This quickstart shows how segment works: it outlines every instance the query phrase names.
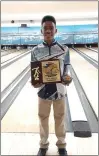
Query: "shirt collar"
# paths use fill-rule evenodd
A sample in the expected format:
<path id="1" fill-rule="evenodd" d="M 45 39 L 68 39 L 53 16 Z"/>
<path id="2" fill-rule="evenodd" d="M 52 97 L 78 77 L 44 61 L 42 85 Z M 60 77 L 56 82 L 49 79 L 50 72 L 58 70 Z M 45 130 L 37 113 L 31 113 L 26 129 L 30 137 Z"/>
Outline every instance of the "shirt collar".
<path id="1" fill-rule="evenodd" d="M 45 46 L 52 46 L 56 44 L 56 40 L 54 38 L 52 42 L 50 45 L 47 45 L 49 44 L 45 41 L 43 41 L 43 43 Z"/>

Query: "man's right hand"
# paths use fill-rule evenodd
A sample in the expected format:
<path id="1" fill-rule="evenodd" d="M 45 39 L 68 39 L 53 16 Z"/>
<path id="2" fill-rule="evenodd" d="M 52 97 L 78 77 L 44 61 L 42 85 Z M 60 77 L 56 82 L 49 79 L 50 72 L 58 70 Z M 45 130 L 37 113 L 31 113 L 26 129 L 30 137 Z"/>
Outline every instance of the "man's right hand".
<path id="1" fill-rule="evenodd" d="M 38 88 L 42 86 L 43 84 L 42 83 L 38 83 L 34 85 L 31 83 L 31 82 L 30 80 L 31 85 L 35 88 Z"/>
<path id="2" fill-rule="evenodd" d="M 35 88 L 38 88 L 42 86 L 42 83 L 38 83 L 32 86 Z"/>

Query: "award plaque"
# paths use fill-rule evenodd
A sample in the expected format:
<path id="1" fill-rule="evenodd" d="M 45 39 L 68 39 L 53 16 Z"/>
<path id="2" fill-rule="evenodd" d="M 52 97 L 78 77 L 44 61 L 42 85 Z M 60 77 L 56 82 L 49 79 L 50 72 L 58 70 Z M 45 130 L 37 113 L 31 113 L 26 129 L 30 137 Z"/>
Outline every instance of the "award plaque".
<path id="1" fill-rule="evenodd" d="M 48 84 L 49 83 L 56 83 L 61 82 L 61 76 L 60 67 L 60 63 L 58 59 L 55 59 L 51 60 L 47 60 L 39 61 L 31 62 L 31 79 L 32 85 L 34 85 L 38 83 Z"/>

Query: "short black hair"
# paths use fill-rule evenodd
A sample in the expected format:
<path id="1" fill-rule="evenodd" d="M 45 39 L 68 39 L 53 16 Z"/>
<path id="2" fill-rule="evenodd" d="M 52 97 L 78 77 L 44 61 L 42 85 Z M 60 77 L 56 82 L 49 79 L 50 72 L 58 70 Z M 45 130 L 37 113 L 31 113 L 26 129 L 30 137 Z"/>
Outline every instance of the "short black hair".
<path id="1" fill-rule="evenodd" d="M 49 15 L 47 15 L 43 17 L 41 23 L 42 24 L 47 21 L 51 21 L 52 22 L 56 25 L 56 20 L 53 16 Z"/>

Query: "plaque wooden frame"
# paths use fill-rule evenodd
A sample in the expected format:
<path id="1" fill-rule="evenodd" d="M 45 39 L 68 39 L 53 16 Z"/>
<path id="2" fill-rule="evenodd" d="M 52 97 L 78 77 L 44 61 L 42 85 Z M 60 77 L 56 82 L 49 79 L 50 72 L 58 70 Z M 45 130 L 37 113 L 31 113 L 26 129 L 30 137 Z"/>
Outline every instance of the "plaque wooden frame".
<path id="1" fill-rule="evenodd" d="M 46 84 L 47 82 L 47 84 L 52 83 L 59 83 L 63 80 L 61 80 L 61 76 L 60 63 L 58 59 L 54 59 L 52 60 L 46 60 L 31 62 L 31 81 L 32 85 L 34 85 L 38 83 Z"/>

